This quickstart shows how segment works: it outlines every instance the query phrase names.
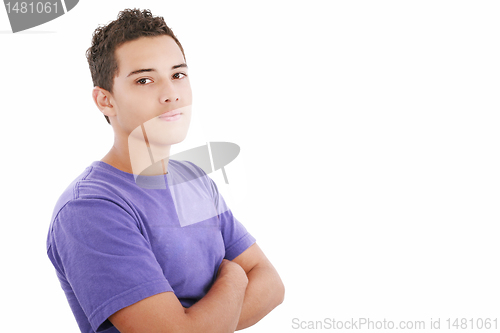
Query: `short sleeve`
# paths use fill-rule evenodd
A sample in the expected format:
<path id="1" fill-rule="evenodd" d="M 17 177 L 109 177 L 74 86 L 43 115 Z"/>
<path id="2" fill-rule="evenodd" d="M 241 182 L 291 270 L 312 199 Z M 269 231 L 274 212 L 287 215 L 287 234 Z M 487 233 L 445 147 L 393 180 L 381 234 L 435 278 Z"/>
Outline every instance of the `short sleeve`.
<path id="1" fill-rule="evenodd" d="M 246 229 L 243 224 L 234 217 L 231 211 L 225 202 L 222 195 L 219 192 L 216 184 L 211 178 L 207 176 L 209 180 L 215 207 L 216 208 L 221 225 L 221 230 L 225 248 L 225 259 L 232 260 L 245 251 L 249 247 L 257 241 Z"/>
<path id="2" fill-rule="evenodd" d="M 132 212 L 112 201 L 103 199 L 77 199 L 68 202 L 59 212 L 54 221 L 52 233 L 60 267 L 56 267 L 67 280 L 78 302 L 95 332 L 111 326 L 107 318 L 118 310 L 135 303 L 145 298 L 162 292 L 173 291 L 154 255 L 147 237 L 141 231 L 141 225 Z"/>

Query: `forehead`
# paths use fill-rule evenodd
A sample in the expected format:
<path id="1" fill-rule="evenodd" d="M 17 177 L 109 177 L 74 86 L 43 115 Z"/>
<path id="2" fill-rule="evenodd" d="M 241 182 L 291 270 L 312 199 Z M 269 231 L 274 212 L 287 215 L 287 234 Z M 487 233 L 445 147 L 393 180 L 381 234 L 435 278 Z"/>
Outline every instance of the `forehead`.
<path id="1" fill-rule="evenodd" d="M 142 37 L 136 40 L 127 42 L 119 46 L 115 51 L 115 56 L 118 66 L 118 71 L 117 76 L 122 76 L 126 75 L 130 72 L 141 68 L 156 67 L 170 68 L 174 65 L 184 62 L 184 58 L 181 50 L 173 38 L 166 35 L 161 36 L 147 37 Z"/>

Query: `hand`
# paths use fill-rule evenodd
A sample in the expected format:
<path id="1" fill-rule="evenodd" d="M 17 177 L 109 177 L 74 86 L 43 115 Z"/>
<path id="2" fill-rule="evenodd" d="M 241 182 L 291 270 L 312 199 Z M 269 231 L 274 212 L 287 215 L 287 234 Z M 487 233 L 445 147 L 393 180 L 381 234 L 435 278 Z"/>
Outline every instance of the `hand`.
<path id="1" fill-rule="evenodd" d="M 231 261 L 227 260 L 228 259 L 223 259 L 218 269 L 217 276 L 215 277 L 218 277 L 223 267 L 229 264 L 230 266 Z"/>
<path id="2" fill-rule="evenodd" d="M 222 274 L 234 274 L 236 279 L 237 278 L 241 278 L 246 283 L 248 283 L 248 278 L 245 272 L 242 267 L 238 264 L 232 261 L 225 259 L 223 259 L 219 267 L 217 274 L 217 278 Z"/>

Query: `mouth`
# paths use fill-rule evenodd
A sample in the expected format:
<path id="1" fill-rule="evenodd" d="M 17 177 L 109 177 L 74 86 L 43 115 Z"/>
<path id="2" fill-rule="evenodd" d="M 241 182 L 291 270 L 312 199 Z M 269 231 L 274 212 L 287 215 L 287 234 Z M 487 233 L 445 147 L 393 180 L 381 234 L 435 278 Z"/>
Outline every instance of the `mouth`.
<path id="1" fill-rule="evenodd" d="M 181 118 L 182 113 L 174 110 L 175 111 L 172 111 L 164 113 L 158 117 L 160 119 L 164 121 L 175 121 Z"/>
<path id="2" fill-rule="evenodd" d="M 170 111 L 163 113 L 159 116 L 157 117 L 164 119 L 172 117 L 180 116 L 181 112 L 178 110 L 174 110 Z"/>

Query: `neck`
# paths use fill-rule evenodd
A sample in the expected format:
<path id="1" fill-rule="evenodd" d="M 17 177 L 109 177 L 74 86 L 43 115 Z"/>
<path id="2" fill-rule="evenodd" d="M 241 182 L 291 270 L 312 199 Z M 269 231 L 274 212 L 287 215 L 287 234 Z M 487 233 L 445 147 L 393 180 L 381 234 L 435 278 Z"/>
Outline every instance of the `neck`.
<path id="1" fill-rule="evenodd" d="M 170 149 L 171 145 L 160 145 L 150 144 L 147 139 L 145 141 L 143 136 L 134 135 L 130 135 L 127 141 L 118 139 L 115 135 L 115 141 L 110 151 L 100 160 L 120 170 L 131 174 L 149 176 L 167 174 L 168 163 L 170 154 Z M 141 130 L 140 126 L 137 130 Z"/>

